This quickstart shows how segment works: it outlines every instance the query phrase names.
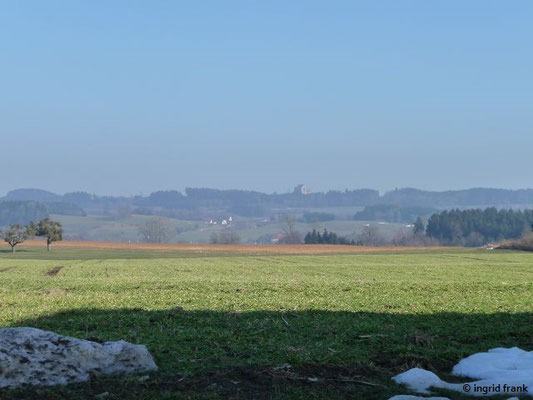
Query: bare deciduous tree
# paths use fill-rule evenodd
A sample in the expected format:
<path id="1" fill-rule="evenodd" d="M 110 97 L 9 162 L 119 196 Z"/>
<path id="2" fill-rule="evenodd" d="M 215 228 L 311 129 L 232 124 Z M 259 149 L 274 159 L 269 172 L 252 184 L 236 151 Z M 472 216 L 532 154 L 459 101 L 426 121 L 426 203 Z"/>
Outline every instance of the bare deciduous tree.
<path id="1" fill-rule="evenodd" d="M 280 244 L 297 244 L 302 243 L 302 235 L 296 228 L 296 219 L 291 214 L 287 214 L 282 217 L 281 222 L 281 226 L 284 236 L 279 241 Z"/>
<path id="2" fill-rule="evenodd" d="M 171 228 L 167 222 L 161 218 L 151 218 L 144 223 L 138 226 L 138 231 L 141 236 L 145 242 L 154 243 L 165 243 L 170 240 L 172 231 Z"/>
<path id="3" fill-rule="evenodd" d="M 377 227 L 370 225 L 364 226 L 361 232 L 358 236 L 357 240 L 357 244 L 367 246 L 375 246 L 383 244 L 383 239 Z"/>

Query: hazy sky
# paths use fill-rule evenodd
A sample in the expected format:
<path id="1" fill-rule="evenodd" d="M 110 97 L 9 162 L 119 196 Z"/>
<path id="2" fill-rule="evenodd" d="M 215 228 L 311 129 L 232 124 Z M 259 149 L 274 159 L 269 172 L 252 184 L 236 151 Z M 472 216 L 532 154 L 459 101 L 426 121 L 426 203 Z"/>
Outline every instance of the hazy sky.
<path id="1" fill-rule="evenodd" d="M 300 182 L 315 190 L 368 187 L 385 190 L 406 186 L 440 190 L 473 187 L 533 188 L 533 1 L 352 1 L 174 1 L 94 1 L 20 1 L 0 0 L 0 130 L 2 163 L 0 194 L 18 187 L 36 187 L 59 192 L 83 190 L 100 194 L 146 194 L 154 190 L 193 187 L 239 188 L 284 192 Z"/>

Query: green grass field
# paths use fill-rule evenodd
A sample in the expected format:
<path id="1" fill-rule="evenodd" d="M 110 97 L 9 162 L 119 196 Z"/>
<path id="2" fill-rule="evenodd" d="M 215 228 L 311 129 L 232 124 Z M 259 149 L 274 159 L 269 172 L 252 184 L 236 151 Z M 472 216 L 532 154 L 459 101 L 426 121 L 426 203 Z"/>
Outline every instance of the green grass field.
<path id="1" fill-rule="evenodd" d="M 137 376 L 99 377 L 90 382 L 66 387 L 0 390 L 0 399 L 90 399 L 107 392 L 102 398 L 115 399 L 217 398 L 264 399 L 383 399 L 408 391 L 390 381 L 392 376 L 414 366 L 431 369 L 444 379 L 454 380 L 448 373 L 456 362 L 467 355 L 495 347 L 518 346 L 527 350 L 533 349 L 533 254 L 524 252 L 468 250 L 456 249 L 430 251 L 304 256 L 255 255 L 191 256 L 187 254 L 57 249 L 48 255 L 40 248 L 27 248 L 14 255 L 5 250 L 0 253 L 0 326 L 31 326 L 81 338 L 104 340 L 124 340 L 147 345 L 160 369 L 146 380 Z M 56 266 L 64 267 L 56 276 L 49 276 L 45 273 Z M 459 394 L 439 392 L 453 399 L 463 398 Z"/>

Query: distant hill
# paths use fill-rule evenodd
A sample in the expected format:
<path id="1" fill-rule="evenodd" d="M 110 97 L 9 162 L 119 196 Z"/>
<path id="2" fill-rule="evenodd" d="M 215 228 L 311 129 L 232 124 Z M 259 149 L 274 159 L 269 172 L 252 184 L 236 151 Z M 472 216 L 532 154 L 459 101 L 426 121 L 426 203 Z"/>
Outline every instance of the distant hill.
<path id="1" fill-rule="evenodd" d="M 4 226 L 10 224 L 26 224 L 32 221 L 38 222 L 40 220 L 48 216 L 49 214 L 45 204 L 40 202 L 30 201 L 2 201 L 0 204 L 0 226 Z"/>
<path id="2" fill-rule="evenodd" d="M 482 188 L 476 188 L 464 190 L 435 192 L 437 191 L 426 191 L 410 188 L 404 188 L 395 190 L 387 193 L 380 198 L 380 202 L 390 204 L 413 205 L 444 208 L 453 207 L 480 206 L 496 206 L 500 207 L 524 205 L 533 205 L 533 189 L 508 190 L 504 189 Z"/>
<path id="3" fill-rule="evenodd" d="M 275 218 L 284 213 L 295 213 L 300 215 L 308 209 L 320 209 L 344 207 L 373 207 L 355 218 L 360 219 L 410 220 L 411 215 L 426 215 L 429 209 L 472 208 L 496 207 L 501 208 L 533 208 L 533 189 L 512 190 L 485 188 L 450 191 L 427 191 L 411 188 L 396 189 L 381 196 L 377 190 L 363 189 L 311 193 L 301 190 L 278 194 L 268 194 L 255 191 L 239 190 L 224 190 L 204 188 L 187 188 L 184 193 L 175 190 L 154 192 L 147 196 L 118 197 L 110 196 L 99 196 L 83 192 L 73 192 L 60 195 L 44 190 L 27 188 L 10 191 L 1 201 L 31 201 L 46 204 L 48 212 L 56 214 L 75 215 L 91 214 L 109 216 L 138 214 L 143 215 L 156 215 L 189 220 L 208 219 L 218 215 L 235 215 L 244 217 Z M 410 210 L 405 207 L 421 207 L 426 209 Z"/>
<path id="4" fill-rule="evenodd" d="M 0 203 L 0 226 L 5 226 L 11 224 L 26 224 L 32 221 L 37 222 L 51 214 L 75 216 L 85 216 L 86 212 L 82 208 L 77 205 L 59 202 L 45 202 L 30 200 L 5 200 L 5 197 Z"/>
<path id="5" fill-rule="evenodd" d="M 1 199 L 0 200 L 9 201 L 34 201 L 46 203 L 53 202 L 62 202 L 62 196 L 51 192 L 39 189 L 17 189 L 7 193 L 6 196 Z"/>

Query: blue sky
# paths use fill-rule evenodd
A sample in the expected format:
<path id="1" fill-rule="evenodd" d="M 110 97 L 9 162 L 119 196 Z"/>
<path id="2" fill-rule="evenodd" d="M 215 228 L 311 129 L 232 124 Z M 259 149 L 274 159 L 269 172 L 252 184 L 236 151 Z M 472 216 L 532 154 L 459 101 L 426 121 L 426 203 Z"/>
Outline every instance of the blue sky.
<path id="1" fill-rule="evenodd" d="M 154 190 L 193 187 L 236 188 L 283 192 L 302 182 L 315 191 L 365 187 L 388 190 L 403 186 L 437 190 L 479 187 L 532 188 L 533 142 L 533 52 L 533 3 L 529 1 L 235 1 L 0 1 L 0 132 L 3 170 L 0 193 L 19 187 L 37 187 L 58 192 L 84 190 L 99 194 L 146 194 Z"/>

